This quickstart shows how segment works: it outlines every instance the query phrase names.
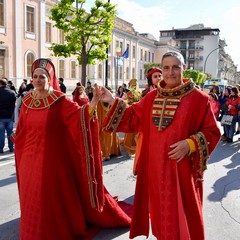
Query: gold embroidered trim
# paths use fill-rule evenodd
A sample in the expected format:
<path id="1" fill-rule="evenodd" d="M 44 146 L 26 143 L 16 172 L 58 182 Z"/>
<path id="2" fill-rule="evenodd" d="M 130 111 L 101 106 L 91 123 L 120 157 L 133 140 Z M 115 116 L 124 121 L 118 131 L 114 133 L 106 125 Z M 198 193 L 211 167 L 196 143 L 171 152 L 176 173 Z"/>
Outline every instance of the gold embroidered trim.
<path id="1" fill-rule="evenodd" d="M 91 174 L 91 157 L 89 154 L 88 137 L 88 129 L 86 128 L 86 124 L 84 112 L 85 112 L 86 105 L 83 105 L 80 112 L 81 120 L 81 125 L 83 133 L 83 139 L 85 150 L 86 155 L 85 156 L 86 160 L 87 172 L 88 184 L 89 186 L 90 200 L 92 208 L 96 208 L 96 204 L 94 196 L 94 191 L 93 180 Z"/>
<path id="2" fill-rule="evenodd" d="M 199 132 L 195 135 L 193 135 L 189 138 L 194 138 L 197 143 L 197 149 L 198 147 L 200 157 L 199 162 L 199 167 L 198 171 L 201 177 L 203 174 L 203 173 L 207 168 L 207 162 L 209 157 L 208 144 L 208 143 L 203 133 L 201 132 Z M 201 181 L 203 179 L 198 179 L 198 181 Z"/>
<path id="3" fill-rule="evenodd" d="M 171 98 L 181 98 L 186 95 L 195 90 L 195 83 L 190 79 L 183 79 L 184 84 L 181 85 L 175 88 L 171 89 L 166 89 L 164 88 L 166 84 L 165 84 L 164 80 L 160 81 L 157 86 L 158 92 L 160 96 Z"/>
<path id="4" fill-rule="evenodd" d="M 64 94 L 57 92 L 51 92 L 49 95 L 42 99 L 36 99 L 33 95 L 32 93 L 27 94 L 22 100 L 22 103 L 28 108 L 26 109 L 31 109 L 38 110 L 48 108 L 59 99 L 64 96 L 65 96 Z"/>
<path id="5" fill-rule="evenodd" d="M 124 101 L 117 98 L 115 101 L 118 101 L 117 105 L 113 113 L 110 118 L 109 124 L 105 127 L 106 130 L 115 131 L 117 128 L 123 116 L 127 105 Z"/>

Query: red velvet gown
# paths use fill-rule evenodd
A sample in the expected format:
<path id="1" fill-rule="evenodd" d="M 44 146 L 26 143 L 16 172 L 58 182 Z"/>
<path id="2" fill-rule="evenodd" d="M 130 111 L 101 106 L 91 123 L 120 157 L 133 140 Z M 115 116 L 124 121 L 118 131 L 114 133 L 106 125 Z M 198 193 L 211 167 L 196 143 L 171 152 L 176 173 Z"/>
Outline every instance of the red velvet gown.
<path id="1" fill-rule="evenodd" d="M 20 240 L 56 240 L 91 239 L 97 227 L 105 227 L 130 226 L 130 219 L 109 194 L 103 185 L 102 172 L 102 162 L 99 145 L 97 121 L 93 118 L 89 119 L 88 106 L 86 105 L 81 108 L 66 97 L 61 92 L 55 91 L 45 99 L 35 100 L 32 94 L 28 94 L 23 100 L 20 116 L 16 131 L 16 135 L 14 136 L 15 146 L 16 169 L 19 192 L 21 214 L 20 223 Z"/>
<path id="2" fill-rule="evenodd" d="M 203 181 L 203 172 L 206 168 L 206 163 L 210 153 L 212 152 L 219 140 L 220 136 L 220 132 L 218 128 L 212 111 L 210 107 L 208 96 L 196 89 L 191 81 L 188 80 L 180 89 L 175 89 L 168 91 L 164 91 L 154 90 L 146 95 L 140 102 L 126 108 L 126 104 L 119 99 L 115 101 L 104 123 L 105 131 L 142 132 L 142 147 L 137 167 L 137 182 L 134 201 L 134 208 L 130 234 L 131 238 L 142 235 L 148 236 L 149 232 L 149 213 L 153 235 L 159 240 L 166 240 L 170 239 L 179 240 L 204 240 L 204 230 L 202 209 Z M 168 154 L 171 145 L 187 138 L 191 138 L 194 142 L 197 151 L 188 156 L 186 156 L 178 163 L 174 160 L 169 159 Z M 163 123 L 159 124 L 159 117 Z M 165 103 L 165 109 L 162 108 Z M 163 129 L 159 130 L 159 126 Z"/>

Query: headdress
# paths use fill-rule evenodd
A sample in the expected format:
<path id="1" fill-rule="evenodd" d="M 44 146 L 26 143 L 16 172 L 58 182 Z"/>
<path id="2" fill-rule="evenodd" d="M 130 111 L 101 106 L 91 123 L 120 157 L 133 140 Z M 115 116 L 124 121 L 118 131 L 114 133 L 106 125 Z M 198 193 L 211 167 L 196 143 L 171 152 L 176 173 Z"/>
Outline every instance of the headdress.
<path id="1" fill-rule="evenodd" d="M 48 75 L 50 81 L 50 85 L 54 88 L 53 89 L 61 91 L 60 90 L 60 89 L 57 78 L 55 72 L 55 68 L 53 64 L 49 59 L 44 58 L 40 58 L 36 60 L 35 60 L 32 65 L 32 75 L 37 68 L 41 68 L 41 69 L 45 70 Z"/>
<path id="2" fill-rule="evenodd" d="M 148 79 L 153 73 L 158 72 L 161 74 L 162 74 L 162 70 L 159 68 L 154 68 L 150 70 L 147 74 L 146 78 Z"/>

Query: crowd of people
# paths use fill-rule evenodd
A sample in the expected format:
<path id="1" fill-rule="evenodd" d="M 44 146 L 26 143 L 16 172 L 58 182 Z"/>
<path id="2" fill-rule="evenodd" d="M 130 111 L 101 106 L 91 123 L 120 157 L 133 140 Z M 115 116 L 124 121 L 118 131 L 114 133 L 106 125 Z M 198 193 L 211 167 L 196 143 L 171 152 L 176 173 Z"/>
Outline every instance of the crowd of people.
<path id="1" fill-rule="evenodd" d="M 228 85 L 225 89 L 220 90 L 218 86 L 214 86 L 210 91 L 209 93 L 211 106 L 214 113 L 216 119 L 221 122 L 221 125 L 223 129 L 223 133 L 221 137 L 222 142 L 232 143 L 234 135 L 236 135 L 240 133 L 240 106 L 239 87 L 237 86 L 232 86 Z M 226 118 L 227 116 L 227 121 L 225 120 Z"/>
<path id="2" fill-rule="evenodd" d="M 162 69 L 156 67 L 149 69 L 146 75 L 147 83 L 145 89 L 141 92 L 137 78 L 119 86 L 115 95 L 111 88 L 99 86 L 88 81 L 86 87 L 78 82 L 72 94 L 72 99 L 66 96 L 66 87 L 63 79 L 56 77 L 54 64 L 49 60 L 42 58 L 36 60 L 32 66 L 32 75 L 31 88 L 27 90 L 27 81 L 20 86 L 19 91 L 13 90 L 13 84 L 9 84 L 8 91 L 11 95 L 11 108 L 12 113 L 3 117 L 12 120 L 17 99 L 22 98 L 18 111 L 16 132 L 7 131 L 10 151 L 15 151 L 16 170 L 21 212 L 20 225 L 20 239 L 91 239 L 99 227 L 130 227 L 130 238 L 149 235 L 150 224 L 154 236 L 158 239 L 184 239 L 204 240 L 204 229 L 202 208 L 203 202 L 203 179 L 208 159 L 220 139 L 227 142 L 232 142 L 239 116 L 240 99 L 238 95 L 238 88 L 229 86 L 221 93 L 213 88 L 208 95 L 199 89 L 191 79 L 184 79 L 183 74 L 186 67 L 183 56 L 177 52 L 168 52 L 162 56 Z M 102 162 L 121 154 L 121 143 L 126 152 L 133 157 L 133 173 L 137 178 L 133 207 L 124 208 L 118 200 L 109 194 L 103 183 L 102 172 Z M 223 124 L 224 133 L 222 137 L 217 122 L 226 114 L 233 116 L 231 125 Z M 7 80 L 0 80 L 0 91 L 7 88 Z M 124 139 L 120 139 L 118 133 L 124 133 Z M 2 102 L 0 93 L 0 108 Z M 0 111 L 0 125 L 2 116 Z"/>

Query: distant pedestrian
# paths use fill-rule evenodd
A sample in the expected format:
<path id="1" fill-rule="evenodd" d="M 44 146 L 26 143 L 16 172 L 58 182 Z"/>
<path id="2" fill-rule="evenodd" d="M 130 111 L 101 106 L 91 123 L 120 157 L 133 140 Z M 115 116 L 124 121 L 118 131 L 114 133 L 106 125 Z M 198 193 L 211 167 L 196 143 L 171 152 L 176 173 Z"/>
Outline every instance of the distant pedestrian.
<path id="1" fill-rule="evenodd" d="M 91 81 L 87 81 L 87 88 L 86 86 L 85 91 L 90 101 L 92 100 L 93 96 L 93 91 L 94 87 L 93 89 Z"/>
<path id="2" fill-rule="evenodd" d="M 13 131 L 14 115 L 14 111 L 16 98 L 16 94 L 11 90 L 7 87 L 7 82 L 5 79 L 1 79 L 3 80 L 0 80 L 0 153 L 3 153 L 5 144 L 5 132 L 7 132 L 8 143 L 8 147 L 11 153 L 12 152 L 14 151 L 14 147 L 13 143 L 10 139 L 10 137 Z"/>
<path id="3" fill-rule="evenodd" d="M 8 83 L 9 90 L 10 89 L 15 92 L 16 96 L 17 94 L 17 92 L 15 87 L 12 81 L 9 80 Z"/>
<path id="4" fill-rule="evenodd" d="M 61 76 L 58 80 L 59 80 L 59 84 L 61 92 L 66 93 L 66 89 L 67 90 L 65 85 L 64 82 L 63 84 L 64 80 Z"/>

